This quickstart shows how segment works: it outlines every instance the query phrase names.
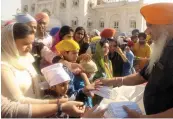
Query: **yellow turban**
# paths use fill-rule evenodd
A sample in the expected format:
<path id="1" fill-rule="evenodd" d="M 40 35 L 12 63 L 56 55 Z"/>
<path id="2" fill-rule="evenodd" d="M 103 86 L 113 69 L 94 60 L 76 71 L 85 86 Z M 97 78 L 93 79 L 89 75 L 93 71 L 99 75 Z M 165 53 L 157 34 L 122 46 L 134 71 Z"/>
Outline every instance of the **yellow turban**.
<path id="1" fill-rule="evenodd" d="M 142 7 L 140 11 L 143 16 L 148 23 L 153 24 L 173 24 L 173 3 L 157 3 L 153 4 L 147 5 L 143 7 Z"/>
<path id="2" fill-rule="evenodd" d="M 78 51 L 80 49 L 79 44 L 75 41 L 71 39 L 67 39 L 60 41 L 57 45 L 56 43 L 55 49 L 56 47 L 57 52 L 68 51 Z"/>
<path id="3" fill-rule="evenodd" d="M 91 41 L 92 42 L 96 42 L 102 38 L 100 36 L 96 36 L 92 38 Z"/>

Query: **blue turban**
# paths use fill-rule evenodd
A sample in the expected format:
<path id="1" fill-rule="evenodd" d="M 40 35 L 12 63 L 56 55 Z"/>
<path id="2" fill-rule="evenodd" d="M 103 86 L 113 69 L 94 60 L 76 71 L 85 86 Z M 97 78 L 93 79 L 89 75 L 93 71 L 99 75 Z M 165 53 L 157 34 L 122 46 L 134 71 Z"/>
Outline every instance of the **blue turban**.
<path id="1" fill-rule="evenodd" d="M 21 23 L 35 22 L 36 22 L 35 18 L 28 14 L 19 14 L 15 16 L 16 20 L 16 22 Z"/>
<path id="2" fill-rule="evenodd" d="M 57 35 L 56 34 L 60 29 L 60 27 L 53 27 L 50 31 L 50 35 L 53 36 Z"/>

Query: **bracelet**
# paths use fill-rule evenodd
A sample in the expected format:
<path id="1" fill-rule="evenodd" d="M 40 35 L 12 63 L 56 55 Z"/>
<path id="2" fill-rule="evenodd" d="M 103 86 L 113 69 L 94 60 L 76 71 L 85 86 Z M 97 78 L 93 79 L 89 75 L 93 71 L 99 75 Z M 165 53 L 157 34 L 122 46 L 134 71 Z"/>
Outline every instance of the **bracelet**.
<path id="1" fill-rule="evenodd" d="M 60 100 L 58 98 L 57 100 L 57 104 L 60 104 Z"/>
<path id="2" fill-rule="evenodd" d="M 121 78 L 121 86 L 123 86 L 123 82 L 124 78 L 122 76 Z"/>
<path id="3" fill-rule="evenodd" d="M 60 116 L 62 113 L 62 108 L 61 104 L 58 104 L 57 116 Z"/>
<path id="4" fill-rule="evenodd" d="M 120 81 L 119 83 L 120 79 L 115 78 L 117 79 L 115 80 L 118 81 L 116 86 L 119 87 L 123 85 L 123 81 L 124 79 L 125 78 L 121 77 L 121 83 Z M 115 87 L 115 86 L 114 85 L 114 87 Z"/>

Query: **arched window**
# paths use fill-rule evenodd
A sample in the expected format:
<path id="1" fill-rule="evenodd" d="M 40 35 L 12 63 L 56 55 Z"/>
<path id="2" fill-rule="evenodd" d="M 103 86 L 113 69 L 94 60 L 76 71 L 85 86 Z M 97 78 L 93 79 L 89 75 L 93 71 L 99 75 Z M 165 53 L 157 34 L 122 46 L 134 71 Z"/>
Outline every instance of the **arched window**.
<path id="1" fill-rule="evenodd" d="M 75 27 L 73 26 L 78 26 L 78 18 L 76 16 L 72 21 L 72 26 Z"/>
<path id="2" fill-rule="evenodd" d="M 94 5 L 95 4 L 91 1 L 93 0 L 90 0 L 88 3 L 88 8 L 92 9 Z"/>
<path id="3" fill-rule="evenodd" d="M 87 27 L 90 28 L 91 28 L 93 24 L 91 19 L 89 18 L 88 17 L 87 23 Z"/>
<path id="4" fill-rule="evenodd" d="M 114 27 L 115 29 L 119 29 L 119 21 L 114 21 Z"/>
<path id="5" fill-rule="evenodd" d="M 25 5 L 23 9 L 24 14 L 25 13 L 28 12 L 28 5 Z"/>
<path id="6" fill-rule="evenodd" d="M 129 23 L 129 27 L 132 29 L 135 29 L 136 27 L 136 22 L 135 17 L 130 17 Z"/>
<path id="7" fill-rule="evenodd" d="M 61 0 L 60 5 L 61 8 L 66 8 L 66 0 Z"/>
<path id="8" fill-rule="evenodd" d="M 31 11 L 34 12 L 35 12 L 35 4 L 32 4 L 31 7 Z"/>
<path id="9" fill-rule="evenodd" d="M 130 28 L 135 29 L 136 27 L 136 20 L 130 20 Z"/>
<path id="10" fill-rule="evenodd" d="M 99 24 L 100 28 L 104 28 L 104 19 L 102 17 L 99 22 Z"/>
<path id="11" fill-rule="evenodd" d="M 79 6 L 79 0 L 73 0 L 73 6 Z"/>

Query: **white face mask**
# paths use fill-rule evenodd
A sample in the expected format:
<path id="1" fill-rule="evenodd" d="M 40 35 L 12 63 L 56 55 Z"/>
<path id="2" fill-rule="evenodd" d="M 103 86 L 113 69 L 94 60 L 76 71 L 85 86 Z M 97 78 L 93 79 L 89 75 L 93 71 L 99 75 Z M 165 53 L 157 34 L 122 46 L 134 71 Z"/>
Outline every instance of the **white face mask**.
<path id="1" fill-rule="evenodd" d="M 95 75 L 95 73 L 92 73 L 89 79 L 91 81 L 92 81 Z"/>

